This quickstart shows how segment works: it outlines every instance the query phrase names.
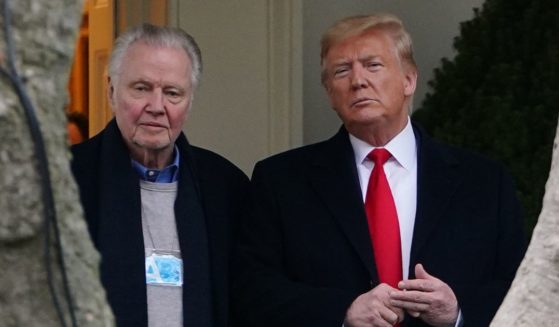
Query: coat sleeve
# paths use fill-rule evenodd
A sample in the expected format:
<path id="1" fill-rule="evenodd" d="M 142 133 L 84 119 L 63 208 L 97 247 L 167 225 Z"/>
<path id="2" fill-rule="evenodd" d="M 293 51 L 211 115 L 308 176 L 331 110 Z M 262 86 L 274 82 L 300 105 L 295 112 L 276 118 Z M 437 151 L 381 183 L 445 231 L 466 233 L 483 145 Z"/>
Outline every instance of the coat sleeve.
<path id="1" fill-rule="evenodd" d="M 526 248 L 526 236 L 523 226 L 523 209 L 516 196 L 512 179 L 509 174 L 501 169 L 499 178 L 498 211 L 498 232 L 494 272 L 492 279 L 480 284 L 460 284 L 452 286 L 458 299 L 464 318 L 465 326 L 488 326 L 503 300 L 515 276 L 518 267 L 523 258 Z"/>

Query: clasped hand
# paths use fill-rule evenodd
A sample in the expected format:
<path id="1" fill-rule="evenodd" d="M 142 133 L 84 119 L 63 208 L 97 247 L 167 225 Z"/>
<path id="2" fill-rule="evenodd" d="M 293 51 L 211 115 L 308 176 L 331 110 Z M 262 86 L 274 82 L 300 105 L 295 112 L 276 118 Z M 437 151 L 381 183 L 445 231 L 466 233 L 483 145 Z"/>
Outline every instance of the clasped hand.
<path id="1" fill-rule="evenodd" d="M 457 320 L 459 310 L 457 300 L 451 288 L 444 282 L 426 272 L 421 264 L 416 264 L 415 269 L 416 279 L 400 281 L 397 290 L 386 284 L 380 284 L 368 292 L 361 295 L 352 303 L 346 314 L 346 318 L 344 322 L 344 327 L 389 327 L 403 321 L 405 311 L 413 317 L 419 318 L 430 325 L 438 327 L 454 326 Z"/>
<path id="2" fill-rule="evenodd" d="M 457 320 L 459 310 L 457 300 L 455 295 L 451 288 L 444 282 L 428 273 L 420 263 L 415 266 L 415 273 L 416 279 L 400 281 L 398 285 L 399 290 L 393 290 L 390 294 L 390 304 L 395 307 L 400 308 L 406 311 L 413 317 L 420 318 L 429 325 L 439 327 L 454 326 Z"/>

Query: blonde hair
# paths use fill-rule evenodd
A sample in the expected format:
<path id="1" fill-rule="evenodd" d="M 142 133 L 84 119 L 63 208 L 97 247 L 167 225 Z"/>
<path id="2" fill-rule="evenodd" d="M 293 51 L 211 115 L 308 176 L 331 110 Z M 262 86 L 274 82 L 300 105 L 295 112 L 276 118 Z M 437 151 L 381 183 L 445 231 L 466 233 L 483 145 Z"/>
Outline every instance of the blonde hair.
<path id="1" fill-rule="evenodd" d="M 413 56 L 412 41 L 409 34 L 405 29 L 401 20 L 392 14 L 381 13 L 377 14 L 353 16 L 345 18 L 334 23 L 323 35 L 321 39 L 321 63 L 322 71 L 321 75 L 322 83 L 325 83 L 327 76 L 324 64 L 324 60 L 327 55 L 329 50 L 335 45 L 350 37 L 363 34 L 372 30 L 379 30 L 383 31 L 393 40 L 398 56 L 399 60 L 409 68 L 416 70 L 418 69 Z"/>

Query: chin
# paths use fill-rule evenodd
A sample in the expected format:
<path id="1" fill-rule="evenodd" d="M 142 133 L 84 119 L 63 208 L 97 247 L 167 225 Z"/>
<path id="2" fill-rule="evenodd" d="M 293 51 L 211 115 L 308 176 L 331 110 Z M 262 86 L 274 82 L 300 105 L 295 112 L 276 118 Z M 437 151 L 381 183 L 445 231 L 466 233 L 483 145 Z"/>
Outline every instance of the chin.
<path id="1" fill-rule="evenodd" d="M 348 123 L 352 125 L 374 125 L 380 123 L 384 121 L 384 117 L 381 111 L 369 111 L 367 112 L 362 112 L 355 115 L 354 115 L 348 119 Z"/>
<path id="2" fill-rule="evenodd" d="M 162 150 L 171 146 L 171 142 L 167 139 L 163 140 L 147 140 L 143 139 L 145 140 L 136 140 L 133 142 L 142 148 L 150 150 Z"/>

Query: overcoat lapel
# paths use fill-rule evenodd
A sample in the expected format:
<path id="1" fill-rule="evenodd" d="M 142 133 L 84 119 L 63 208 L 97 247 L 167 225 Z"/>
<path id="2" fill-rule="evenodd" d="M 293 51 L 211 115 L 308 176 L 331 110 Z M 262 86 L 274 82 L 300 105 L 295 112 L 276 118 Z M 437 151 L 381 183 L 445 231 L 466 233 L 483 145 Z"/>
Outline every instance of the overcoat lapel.
<path id="1" fill-rule="evenodd" d="M 346 236 L 369 271 L 373 282 L 378 280 L 368 229 L 365 211 L 355 165 L 354 155 L 346 130 L 342 127 L 334 137 L 327 141 L 317 154 L 309 172 L 311 183 Z M 428 240 L 430 234 L 434 229 L 447 210 L 449 203 L 461 181 L 461 177 L 457 168 L 458 164 L 457 160 L 433 141 L 418 127 L 414 125 L 414 130 L 418 144 L 418 171 L 417 208 L 410 259 L 410 277 L 413 277 L 414 265 L 422 248 Z"/>
<path id="2" fill-rule="evenodd" d="M 103 136 L 100 159 L 100 179 L 99 183 L 100 191 L 100 220 L 98 230 L 98 244 L 103 255 L 103 260 L 101 264 L 101 273 L 107 288 L 112 291 L 111 301 L 129 303 L 130 299 L 135 299 L 138 310 L 128 310 L 127 315 L 128 320 L 144 325 L 147 320 L 146 312 L 147 304 L 144 269 L 144 249 L 141 219 L 141 203 L 138 179 L 131 166 L 130 157 L 114 120 L 109 125 Z M 121 308 L 123 305 L 112 305 L 116 308 Z M 104 279 L 105 274 L 112 277 Z M 114 170 L 121 173 L 114 175 Z"/>
<path id="3" fill-rule="evenodd" d="M 368 270 L 374 283 L 378 280 L 368 229 L 366 217 L 352 148 L 349 140 L 347 131 L 342 127 L 336 135 L 324 143 L 321 151 L 317 153 L 310 170 L 310 181 L 314 188 L 325 204 Z"/>
<path id="4" fill-rule="evenodd" d="M 210 258 L 214 257 L 210 253 L 215 239 L 209 236 L 214 234 L 209 230 L 208 217 L 202 205 L 202 194 L 200 188 L 200 183 L 193 154 L 185 136 L 181 134 L 177 140 L 177 146 L 181 152 L 180 179 L 178 187 L 177 200 L 175 204 L 175 212 L 181 251 L 183 259 L 185 273 L 183 289 L 183 312 L 185 317 L 189 317 L 188 323 L 198 327 L 210 326 L 213 318 L 211 300 L 216 297 L 211 293 L 210 281 L 215 276 L 208 276 L 212 272 Z"/>
<path id="5" fill-rule="evenodd" d="M 410 278 L 414 277 L 414 265 L 417 261 L 422 248 L 428 240 L 431 233 L 435 228 L 440 220 L 446 215 L 449 203 L 461 181 L 461 177 L 457 168 L 458 164 L 458 160 L 442 149 L 440 145 L 431 140 L 422 129 L 414 125 L 414 130 L 418 146 L 418 169 L 417 206 L 412 245 L 410 257 Z"/>
<path id="6" fill-rule="evenodd" d="M 229 286 L 227 278 L 230 275 L 226 272 L 229 268 L 229 256 L 225 255 L 229 252 L 229 243 L 230 237 L 228 233 L 230 226 L 225 224 L 228 223 L 218 211 L 223 208 L 220 199 L 215 194 L 220 182 L 218 179 L 222 177 L 214 174 L 208 174 L 206 170 L 197 166 L 204 164 L 195 160 L 190 160 L 189 164 L 189 169 L 191 169 L 196 189 L 204 216 L 206 224 L 210 275 L 211 299 L 213 302 L 213 322 L 215 326 L 226 326 L 228 317 L 228 298 Z M 186 153 L 191 154 L 190 147 L 188 147 L 189 151 Z"/>

